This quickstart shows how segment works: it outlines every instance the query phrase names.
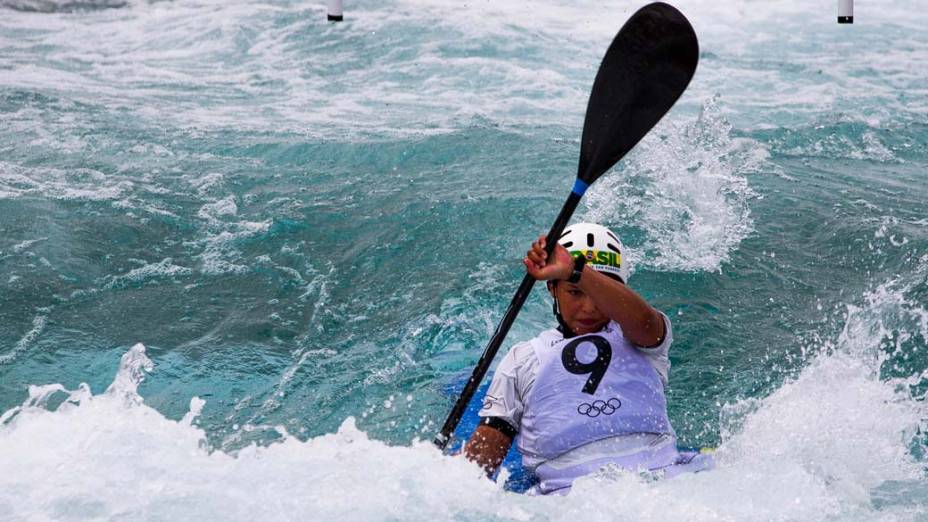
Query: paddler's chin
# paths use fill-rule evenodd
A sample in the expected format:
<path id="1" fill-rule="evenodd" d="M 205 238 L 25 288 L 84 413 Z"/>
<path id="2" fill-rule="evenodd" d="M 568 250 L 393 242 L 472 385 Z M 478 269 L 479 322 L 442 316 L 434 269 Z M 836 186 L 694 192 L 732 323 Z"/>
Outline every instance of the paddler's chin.
<path id="1" fill-rule="evenodd" d="M 586 321 L 577 320 L 575 321 L 569 321 L 568 324 L 577 335 L 583 335 L 600 331 L 604 327 L 608 321 L 605 319 L 600 320 Z"/>

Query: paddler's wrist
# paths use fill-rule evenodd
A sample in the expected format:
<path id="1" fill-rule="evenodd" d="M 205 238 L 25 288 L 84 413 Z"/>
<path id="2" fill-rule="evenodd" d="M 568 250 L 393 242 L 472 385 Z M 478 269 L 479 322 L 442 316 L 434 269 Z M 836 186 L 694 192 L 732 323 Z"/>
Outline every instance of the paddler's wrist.
<path id="1" fill-rule="evenodd" d="M 586 266 L 587 259 L 582 256 L 578 256 L 573 259 L 573 263 L 570 265 L 568 273 L 564 280 L 570 283 L 579 284 Z"/>

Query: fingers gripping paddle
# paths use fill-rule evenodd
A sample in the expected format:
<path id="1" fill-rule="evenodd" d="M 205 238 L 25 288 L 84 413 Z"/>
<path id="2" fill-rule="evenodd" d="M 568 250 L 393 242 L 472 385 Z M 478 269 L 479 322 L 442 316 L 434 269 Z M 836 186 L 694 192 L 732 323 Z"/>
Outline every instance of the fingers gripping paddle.
<path id="1" fill-rule="evenodd" d="M 634 14 L 620 30 L 605 54 L 592 88 L 585 118 L 577 178 L 571 192 L 547 236 L 547 250 L 550 254 L 588 186 L 614 165 L 647 134 L 683 93 L 695 71 L 698 59 L 698 42 L 692 27 L 680 12 L 668 4 L 657 2 L 645 6 Z M 444 449 L 528 295 L 535 281 L 530 275 L 526 275 L 467 383 L 434 442 L 440 448 Z"/>

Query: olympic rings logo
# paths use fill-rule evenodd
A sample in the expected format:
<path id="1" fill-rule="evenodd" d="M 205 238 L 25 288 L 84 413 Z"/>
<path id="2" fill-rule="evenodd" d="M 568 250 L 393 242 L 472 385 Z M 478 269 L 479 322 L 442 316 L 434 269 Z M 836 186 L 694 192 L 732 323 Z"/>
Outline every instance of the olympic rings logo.
<path id="1" fill-rule="evenodd" d="M 593 404 L 585 403 L 580 404 L 576 409 L 579 414 L 594 418 L 602 414 L 605 415 L 611 415 L 622 406 L 621 401 L 617 398 L 611 398 L 607 401 L 597 400 L 592 403 Z"/>

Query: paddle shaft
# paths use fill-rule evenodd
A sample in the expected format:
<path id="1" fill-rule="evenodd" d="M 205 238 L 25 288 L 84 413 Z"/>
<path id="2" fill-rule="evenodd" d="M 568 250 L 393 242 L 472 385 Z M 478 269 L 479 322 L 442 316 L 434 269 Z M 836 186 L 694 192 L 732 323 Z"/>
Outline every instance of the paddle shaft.
<path id="1" fill-rule="evenodd" d="M 456 403 L 447 418 L 440 432 L 433 441 L 440 449 L 444 449 L 449 442 L 469 403 L 487 372 L 494 358 L 535 283 L 535 279 L 527 273 L 512 299 L 505 315 L 497 327 L 493 336 L 487 345 L 473 372 Z M 547 236 L 546 243 L 546 251 L 551 254 L 556 243 L 574 212 L 583 194 L 572 190 Z"/>

